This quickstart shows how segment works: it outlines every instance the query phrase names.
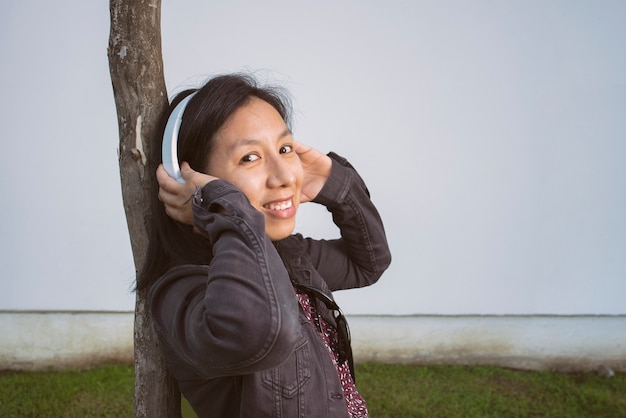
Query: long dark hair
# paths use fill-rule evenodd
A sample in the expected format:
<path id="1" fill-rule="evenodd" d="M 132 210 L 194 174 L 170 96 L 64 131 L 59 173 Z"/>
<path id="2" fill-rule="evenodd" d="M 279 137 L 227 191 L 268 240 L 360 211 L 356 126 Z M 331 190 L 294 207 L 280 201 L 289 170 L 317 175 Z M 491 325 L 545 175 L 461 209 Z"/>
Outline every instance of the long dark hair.
<path id="1" fill-rule="evenodd" d="M 215 77 L 206 82 L 189 101 L 184 113 L 178 137 L 178 152 L 179 160 L 188 162 L 194 170 L 206 173 L 209 156 L 213 149 L 213 138 L 231 115 L 253 97 L 263 100 L 275 108 L 289 127 L 291 107 L 289 97 L 283 89 L 275 87 L 261 87 L 253 76 L 246 74 L 230 74 Z M 152 192 L 152 203 L 153 227 L 145 264 L 138 275 L 137 289 L 147 288 L 159 277 L 172 267 L 183 264 L 209 264 L 212 257 L 212 250 L 207 240 L 192 231 L 192 227 L 175 221 L 166 214 L 164 206 L 158 199 L 158 185 L 153 175 Z M 154 144 L 161 144 L 164 131 L 169 116 L 178 103 L 196 90 L 192 89 L 181 92 L 175 96 L 169 107 L 160 118 L 159 140 Z M 160 164 L 161 154 L 159 145 L 159 152 L 153 154 L 160 159 L 154 166 Z"/>

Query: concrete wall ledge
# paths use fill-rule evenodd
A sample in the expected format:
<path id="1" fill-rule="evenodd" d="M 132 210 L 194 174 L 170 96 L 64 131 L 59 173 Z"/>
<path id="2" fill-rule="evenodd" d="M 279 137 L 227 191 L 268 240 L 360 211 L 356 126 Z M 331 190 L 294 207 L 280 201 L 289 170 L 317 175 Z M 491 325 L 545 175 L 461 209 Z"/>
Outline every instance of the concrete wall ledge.
<path id="1" fill-rule="evenodd" d="M 88 368 L 104 364 L 133 363 L 133 344 L 134 312 L 64 311 L 0 311 L 0 370 L 36 370 L 74 368 Z"/>
<path id="2" fill-rule="evenodd" d="M 567 371 L 612 370 L 626 372 L 626 316 L 415 316 L 349 316 L 356 362 L 373 361 L 392 363 L 427 364 L 490 365 L 531 370 L 549 369 Z M 133 363 L 133 312 L 102 312 L 0 311 L 0 370 L 33 370 L 71 368 L 86 368 L 109 363 Z"/>
<path id="3" fill-rule="evenodd" d="M 372 361 L 423 364 L 496 365 L 504 367 L 533 370 L 587 371 L 602 370 L 626 371 L 626 316 L 433 316 L 373 317 L 359 316 L 348 318 L 353 334 L 355 357 L 360 361 Z"/>

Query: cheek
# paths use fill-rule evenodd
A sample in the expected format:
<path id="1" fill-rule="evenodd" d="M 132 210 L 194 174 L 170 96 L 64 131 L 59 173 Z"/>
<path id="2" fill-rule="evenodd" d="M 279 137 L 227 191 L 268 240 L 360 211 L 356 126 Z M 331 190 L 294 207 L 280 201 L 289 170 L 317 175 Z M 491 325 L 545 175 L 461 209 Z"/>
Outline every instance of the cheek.
<path id="1" fill-rule="evenodd" d="M 254 207 L 259 207 L 262 194 L 264 189 L 262 180 L 257 176 L 235 176 L 230 179 L 225 178 L 226 181 L 228 181 L 237 187 L 243 192 Z"/>

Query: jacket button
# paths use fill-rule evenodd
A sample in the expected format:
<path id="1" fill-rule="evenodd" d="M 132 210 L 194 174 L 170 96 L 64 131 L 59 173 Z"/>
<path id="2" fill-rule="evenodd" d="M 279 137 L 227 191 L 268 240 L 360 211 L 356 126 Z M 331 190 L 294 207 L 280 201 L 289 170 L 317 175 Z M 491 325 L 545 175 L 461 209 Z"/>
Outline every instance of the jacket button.
<path id="1" fill-rule="evenodd" d="M 343 399 L 343 394 L 341 393 L 335 392 L 331 394 L 331 398 L 334 399 L 339 400 Z"/>

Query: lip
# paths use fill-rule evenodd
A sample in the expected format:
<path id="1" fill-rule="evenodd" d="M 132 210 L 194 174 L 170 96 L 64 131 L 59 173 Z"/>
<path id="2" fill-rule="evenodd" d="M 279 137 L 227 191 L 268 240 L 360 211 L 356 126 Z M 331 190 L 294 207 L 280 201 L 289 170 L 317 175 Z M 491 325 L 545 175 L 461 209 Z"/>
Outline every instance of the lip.
<path id="1" fill-rule="evenodd" d="M 297 209 L 293 196 L 289 196 L 291 197 L 276 199 L 266 203 L 262 205 L 264 211 L 269 214 L 275 217 L 285 219 L 295 216 Z"/>

